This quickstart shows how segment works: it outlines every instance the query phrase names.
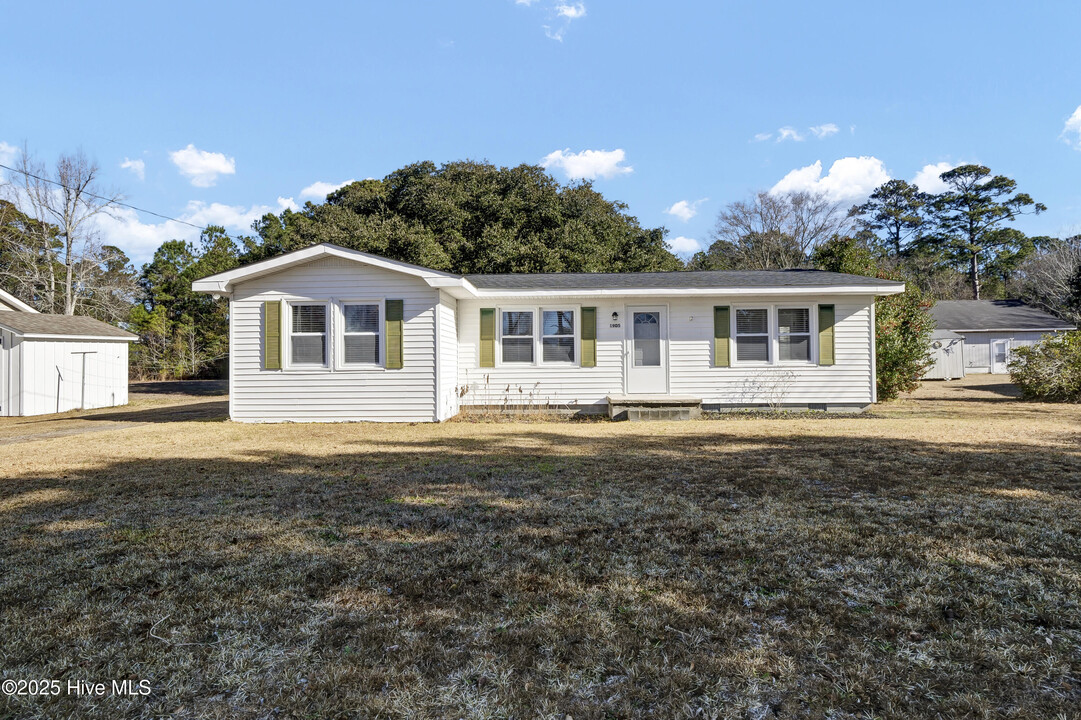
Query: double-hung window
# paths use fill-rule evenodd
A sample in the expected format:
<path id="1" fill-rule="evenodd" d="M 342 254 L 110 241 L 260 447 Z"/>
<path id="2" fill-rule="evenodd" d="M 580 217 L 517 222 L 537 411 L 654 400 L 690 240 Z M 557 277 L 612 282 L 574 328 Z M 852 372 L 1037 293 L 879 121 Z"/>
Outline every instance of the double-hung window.
<path id="1" fill-rule="evenodd" d="M 543 310 L 542 315 L 542 360 L 546 363 L 552 362 L 573 363 L 575 359 L 575 344 L 574 311 L 570 310 Z"/>
<path id="2" fill-rule="evenodd" d="M 342 365 L 379 365 L 381 360 L 380 335 L 380 305 L 372 303 L 347 303 L 342 303 L 343 331 L 343 350 Z"/>
<path id="3" fill-rule="evenodd" d="M 328 322 L 327 303 L 292 303 L 290 307 L 290 361 L 293 366 L 325 367 L 327 363 L 327 338 Z"/>
<path id="4" fill-rule="evenodd" d="M 740 362 L 757 362 L 768 363 L 770 358 L 769 312 L 767 308 L 740 309 L 736 309 L 736 359 Z"/>
<path id="5" fill-rule="evenodd" d="M 501 339 L 502 363 L 532 363 L 534 359 L 534 344 L 533 311 L 502 311 Z"/>
<path id="6" fill-rule="evenodd" d="M 777 312 L 778 330 L 778 354 L 780 362 L 810 362 L 811 355 L 810 308 L 779 308 Z"/>

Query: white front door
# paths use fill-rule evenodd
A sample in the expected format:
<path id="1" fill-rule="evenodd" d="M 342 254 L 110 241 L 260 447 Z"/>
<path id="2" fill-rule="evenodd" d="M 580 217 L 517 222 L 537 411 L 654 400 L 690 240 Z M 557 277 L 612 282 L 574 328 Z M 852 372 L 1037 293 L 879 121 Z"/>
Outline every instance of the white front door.
<path id="1" fill-rule="evenodd" d="M 627 394 L 668 394 L 668 332 L 666 307 L 662 306 L 628 306 L 625 312 L 625 320 L 627 328 L 626 344 L 626 369 L 627 375 L 626 390 Z"/>
<path id="2" fill-rule="evenodd" d="M 1009 340 L 994 340 L 991 345 L 991 372 L 994 374 L 1008 374 Z"/>

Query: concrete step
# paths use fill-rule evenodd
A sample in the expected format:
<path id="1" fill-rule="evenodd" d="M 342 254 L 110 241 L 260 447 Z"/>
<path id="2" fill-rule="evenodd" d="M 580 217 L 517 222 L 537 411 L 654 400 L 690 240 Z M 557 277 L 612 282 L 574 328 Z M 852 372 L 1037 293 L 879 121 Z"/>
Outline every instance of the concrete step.
<path id="1" fill-rule="evenodd" d="M 688 420 L 702 417 L 701 398 L 687 396 L 665 395 L 612 395 L 607 397 L 609 418 L 613 420 L 646 421 L 651 420 Z"/>

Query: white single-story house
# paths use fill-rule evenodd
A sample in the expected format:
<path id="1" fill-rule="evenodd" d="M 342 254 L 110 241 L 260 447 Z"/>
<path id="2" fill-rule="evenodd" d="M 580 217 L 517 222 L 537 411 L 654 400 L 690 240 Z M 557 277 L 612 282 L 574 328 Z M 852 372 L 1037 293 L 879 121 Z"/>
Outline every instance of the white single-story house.
<path id="1" fill-rule="evenodd" d="M 135 335 L 90 317 L 42 314 L 9 293 L 0 290 L 0 416 L 25 416 L 120 405 L 128 403 L 128 344 L 137 339 Z"/>
<path id="2" fill-rule="evenodd" d="M 876 296 L 903 292 L 903 283 L 815 270 L 462 275 L 432 270 L 328 244 L 321 244 L 197 280 L 194 290 L 227 297 L 230 305 L 230 417 L 238 421 L 443 421 L 469 406 L 526 406 L 604 412 L 614 403 L 693 403 L 705 409 L 766 406 L 858 411 L 875 402 L 874 304 Z"/>
<path id="3" fill-rule="evenodd" d="M 959 375 L 950 373 L 950 377 L 962 377 L 966 374 L 992 373 L 997 374 L 1008 374 L 1008 364 L 1014 348 L 1033 345 L 1049 333 L 1063 332 L 1075 329 L 1074 325 L 1019 300 L 951 300 L 937 302 L 931 310 L 936 326 L 936 333 L 948 332 L 962 337 L 963 373 Z M 935 355 L 936 363 L 925 377 L 933 377 L 942 373 L 938 365 L 939 358 Z M 936 351 L 932 342 L 933 356 Z"/>

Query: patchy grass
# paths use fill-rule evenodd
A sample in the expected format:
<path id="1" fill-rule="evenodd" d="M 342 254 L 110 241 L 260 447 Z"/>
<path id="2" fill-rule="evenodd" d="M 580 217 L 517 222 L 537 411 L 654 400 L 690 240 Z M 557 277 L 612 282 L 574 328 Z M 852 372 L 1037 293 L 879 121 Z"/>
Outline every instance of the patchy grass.
<path id="1" fill-rule="evenodd" d="M 978 382 L 934 384 L 867 417 L 734 418 L 689 423 L 452 423 L 439 426 L 252 426 L 210 421 L 207 407 L 192 421 L 174 422 L 181 400 L 146 400 L 143 425 L 48 438 L 49 423 L 19 430 L 20 419 L 0 421 L 0 468 L 0 669 L 5 679 L 151 680 L 150 696 L 0 698 L 0 714 L 22 717 L 736 717 L 1077 717 L 1081 691 L 1081 408 L 1020 402 L 1004 386 Z M 72 434 L 115 414 L 138 423 L 140 406 L 55 420 Z"/>

